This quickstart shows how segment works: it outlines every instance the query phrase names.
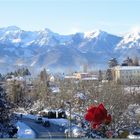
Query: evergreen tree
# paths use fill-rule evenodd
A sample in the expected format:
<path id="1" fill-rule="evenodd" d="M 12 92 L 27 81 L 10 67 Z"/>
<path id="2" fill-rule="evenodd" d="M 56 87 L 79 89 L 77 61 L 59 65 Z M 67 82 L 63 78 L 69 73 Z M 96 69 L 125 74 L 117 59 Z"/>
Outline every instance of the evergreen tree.
<path id="1" fill-rule="evenodd" d="M 48 75 L 46 71 L 46 69 L 44 69 L 44 70 L 40 72 L 40 80 L 47 83 L 48 79 Z"/>
<path id="2" fill-rule="evenodd" d="M 27 75 L 31 75 L 30 70 L 29 72 L 29 68 L 28 70 L 26 67 L 25 72 L 26 77 Z"/>
<path id="3" fill-rule="evenodd" d="M 98 80 L 101 81 L 103 80 L 102 72 L 103 71 L 99 70 Z"/>
<path id="4" fill-rule="evenodd" d="M 129 57 L 128 57 L 123 61 L 122 66 L 133 66 L 134 64 L 133 65 L 133 60 Z"/>
<path id="5" fill-rule="evenodd" d="M 112 72 L 111 69 L 107 69 L 106 74 L 106 80 L 110 81 L 113 80 Z"/>
<path id="6" fill-rule="evenodd" d="M 110 68 L 111 68 L 118 65 L 118 62 L 116 58 L 112 58 L 111 61 L 110 59 L 108 63 L 109 67 Z"/>
<path id="7" fill-rule="evenodd" d="M 12 120 L 11 116 L 11 112 L 10 110 L 11 108 L 11 104 L 8 102 L 6 93 L 5 92 L 3 88 L 1 86 L 0 89 L 0 138 L 4 138 L 2 137 L 9 138 L 15 136 L 13 135 L 17 133 L 17 128 L 12 124 L 11 123 L 11 118 Z"/>

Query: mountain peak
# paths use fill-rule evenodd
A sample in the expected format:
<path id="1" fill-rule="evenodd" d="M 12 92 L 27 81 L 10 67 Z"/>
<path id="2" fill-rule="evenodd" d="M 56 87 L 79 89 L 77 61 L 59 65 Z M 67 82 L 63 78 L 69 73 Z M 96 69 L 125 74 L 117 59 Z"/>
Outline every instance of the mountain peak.
<path id="1" fill-rule="evenodd" d="M 85 32 L 84 35 L 85 38 L 95 38 L 101 35 L 105 34 L 107 33 L 101 30 L 97 30 L 99 29 L 93 31 L 87 32 Z"/>
<path id="2" fill-rule="evenodd" d="M 9 30 L 22 30 L 18 27 L 16 26 L 7 26 L 9 27 L 5 27 L 4 29 Z"/>
<path id="3" fill-rule="evenodd" d="M 140 31 L 138 30 L 134 30 L 128 33 L 124 36 L 124 39 L 128 41 L 128 42 L 133 41 L 140 39 Z"/>
<path id="4" fill-rule="evenodd" d="M 49 33 L 53 33 L 50 29 L 46 28 L 41 29 L 43 30 L 39 30 L 42 32 L 48 34 Z"/>
<path id="5" fill-rule="evenodd" d="M 139 39 L 140 41 L 140 30 L 138 29 L 134 29 L 136 30 L 130 30 L 132 31 L 124 35 L 122 40 L 121 40 L 119 44 L 117 44 L 117 48 L 115 49 L 128 48 L 139 48 L 140 46 Z"/>

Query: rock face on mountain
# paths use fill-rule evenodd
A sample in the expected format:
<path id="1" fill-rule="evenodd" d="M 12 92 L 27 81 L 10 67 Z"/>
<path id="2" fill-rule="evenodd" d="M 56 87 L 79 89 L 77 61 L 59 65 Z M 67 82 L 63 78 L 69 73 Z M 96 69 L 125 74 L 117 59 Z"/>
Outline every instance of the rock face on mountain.
<path id="1" fill-rule="evenodd" d="M 99 69 L 107 67 L 107 63 L 110 58 L 115 57 L 120 61 L 128 56 L 132 57 L 137 55 L 139 58 L 140 50 L 140 32 L 132 32 L 120 37 L 115 35 L 110 34 L 106 32 L 98 30 L 90 32 L 84 33 L 79 33 L 68 35 L 62 35 L 55 33 L 48 29 L 46 29 L 39 31 L 26 31 L 14 26 L 10 26 L 5 28 L 0 28 L 0 72 L 5 72 L 10 71 L 19 67 L 26 67 L 37 72 L 44 68 L 49 69 L 54 72 L 61 72 L 65 71 L 66 72 L 71 71 L 80 70 L 84 64 L 87 64 L 89 69 Z"/>

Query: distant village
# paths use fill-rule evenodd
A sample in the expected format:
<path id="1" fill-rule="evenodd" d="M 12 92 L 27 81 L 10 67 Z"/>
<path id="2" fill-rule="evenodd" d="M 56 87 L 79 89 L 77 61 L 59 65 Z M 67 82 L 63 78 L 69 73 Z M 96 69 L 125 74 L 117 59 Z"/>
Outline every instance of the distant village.
<path id="1" fill-rule="evenodd" d="M 138 84 L 140 81 L 140 69 L 138 56 L 133 59 L 128 57 L 120 64 L 118 64 L 118 62 L 116 58 L 113 58 L 109 60 L 108 65 L 109 68 L 105 71 L 106 70 L 100 70 L 97 72 L 88 72 L 88 67 L 86 66 L 83 67 L 83 72 L 76 72 L 71 75 L 67 75 L 66 74 L 65 79 L 77 80 L 88 81 L 95 81 L 106 82 L 113 81 L 117 83 L 126 84 Z"/>
<path id="2" fill-rule="evenodd" d="M 74 72 L 70 74 L 59 74 L 54 75 L 50 73 L 48 73 L 48 77 L 47 80 L 49 81 L 54 81 L 56 77 L 62 79 L 67 80 L 82 81 L 86 81 L 86 82 L 90 81 L 106 83 L 110 81 L 112 81 L 121 84 L 138 84 L 140 81 L 140 68 L 139 61 L 138 57 L 132 58 L 128 57 L 120 64 L 119 64 L 116 58 L 113 58 L 108 61 L 108 67 L 106 70 L 90 71 L 88 70 L 88 66 L 86 65 L 83 66 L 83 68 L 82 72 Z M 32 79 L 35 79 L 32 76 L 31 72 L 26 68 L 23 68 L 19 69 L 17 71 L 8 73 L 5 75 L 4 76 L 0 75 L 0 79 L 1 81 L 5 79 L 6 80 L 10 82 L 11 81 L 25 81 L 26 79 L 26 83 L 31 84 Z M 49 82 L 51 83 L 53 82 Z"/>

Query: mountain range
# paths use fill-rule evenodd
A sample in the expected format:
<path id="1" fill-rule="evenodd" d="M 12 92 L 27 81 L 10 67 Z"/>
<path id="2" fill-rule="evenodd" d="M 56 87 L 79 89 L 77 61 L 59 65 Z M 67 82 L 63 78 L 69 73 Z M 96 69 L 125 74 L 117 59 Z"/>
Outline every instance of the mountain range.
<path id="1" fill-rule="evenodd" d="M 107 68 L 108 60 L 113 57 L 117 58 L 120 63 L 127 57 L 132 57 L 137 56 L 140 58 L 140 31 L 130 32 L 121 36 L 111 34 L 104 31 L 98 30 L 93 31 L 84 33 L 78 33 L 67 35 L 61 35 L 52 31 L 47 28 L 39 31 L 27 31 L 23 30 L 18 27 L 14 26 L 8 26 L 10 27 L 0 28 L 0 72 L 4 73 L 5 72 L 12 71 L 18 68 L 23 67 L 27 67 L 36 73 L 45 68 L 53 72 L 66 72 L 82 70 L 83 65 L 87 65 L 89 69 L 97 70 L 99 69 L 103 69 Z"/>

